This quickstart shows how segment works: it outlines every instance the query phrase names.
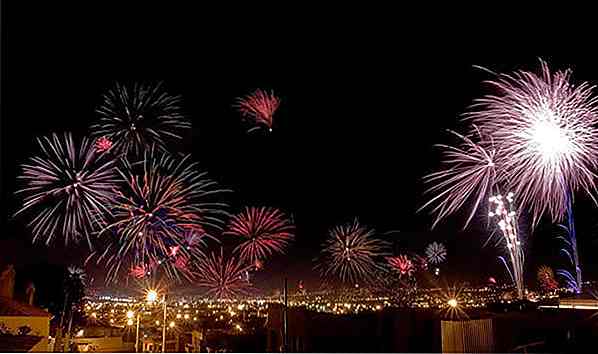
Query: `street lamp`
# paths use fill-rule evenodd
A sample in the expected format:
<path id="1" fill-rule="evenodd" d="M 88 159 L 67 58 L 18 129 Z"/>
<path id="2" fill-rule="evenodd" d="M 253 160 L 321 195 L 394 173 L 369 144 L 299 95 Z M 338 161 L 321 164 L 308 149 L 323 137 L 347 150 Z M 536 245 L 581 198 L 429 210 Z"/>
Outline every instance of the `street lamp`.
<path id="1" fill-rule="evenodd" d="M 140 316 L 141 312 L 145 310 L 145 305 L 143 305 L 141 309 L 137 314 L 136 338 L 135 345 L 135 351 L 138 352 L 139 346 L 139 336 L 140 320 Z M 151 304 L 155 302 L 157 300 L 158 296 L 158 295 L 157 291 L 153 289 L 149 289 L 146 293 L 146 301 Z M 126 313 L 128 318 L 132 318 L 134 314 L 133 311 L 130 311 Z M 156 321 L 157 326 L 159 323 L 159 321 Z M 129 313 L 132 315 L 129 317 Z M 166 309 L 165 311 L 164 309 L 164 315 L 165 313 Z"/>

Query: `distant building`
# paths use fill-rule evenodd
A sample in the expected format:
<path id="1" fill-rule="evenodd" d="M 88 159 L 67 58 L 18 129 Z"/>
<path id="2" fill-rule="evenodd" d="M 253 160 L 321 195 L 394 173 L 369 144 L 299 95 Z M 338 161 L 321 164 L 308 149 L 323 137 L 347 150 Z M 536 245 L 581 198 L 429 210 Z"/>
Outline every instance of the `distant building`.
<path id="1" fill-rule="evenodd" d="M 134 344 L 123 342 L 123 329 L 119 327 L 114 326 L 104 323 L 101 321 L 93 320 L 95 321 L 90 321 L 71 338 L 71 342 L 76 347 L 79 352 L 117 352 L 130 351 L 134 349 Z"/>
<path id="2" fill-rule="evenodd" d="M 48 343 L 51 313 L 37 307 L 33 306 L 33 300 L 34 286 L 29 286 L 26 292 L 28 298 L 28 302 L 22 302 L 14 299 L 15 269 L 10 265 L 4 269 L 0 275 L 0 352 L 48 352 L 49 348 Z"/>

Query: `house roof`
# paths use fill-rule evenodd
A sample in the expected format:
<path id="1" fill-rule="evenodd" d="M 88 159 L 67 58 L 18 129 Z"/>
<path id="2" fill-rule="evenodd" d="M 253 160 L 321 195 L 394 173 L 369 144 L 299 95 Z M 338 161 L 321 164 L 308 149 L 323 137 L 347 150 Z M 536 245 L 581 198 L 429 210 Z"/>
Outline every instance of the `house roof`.
<path id="1" fill-rule="evenodd" d="M 5 297 L 0 297 L 0 316 L 19 316 L 42 317 L 51 317 L 50 313 L 37 307 L 12 299 Z"/>
<path id="2" fill-rule="evenodd" d="M 23 336 L 0 335 L 0 347 L 3 352 L 28 352 L 44 337 L 38 336 L 31 336 L 27 335 Z"/>

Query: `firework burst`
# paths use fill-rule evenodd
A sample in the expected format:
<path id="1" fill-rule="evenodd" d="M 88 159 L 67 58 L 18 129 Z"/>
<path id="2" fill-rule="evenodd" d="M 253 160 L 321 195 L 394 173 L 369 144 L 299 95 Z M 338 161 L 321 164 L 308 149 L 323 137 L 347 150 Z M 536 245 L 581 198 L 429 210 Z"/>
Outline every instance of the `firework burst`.
<path id="1" fill-rule="evenodd" d="M 456 147 L 445 145 L 437 145 L 444 150 L 444 168 L 440 171 L 432 173 L 424 177 L 424 182 L 431 185 L 425 193 L 434 195 L 428 202 L 421 207 L 419 211 L 429 207 L 436 217 L 432 227 L 436 226 L 441 220 L 461 209 L 470 199 L 473 203 L 464 227 L 468 225 L 481 205 L 491 193 L 499 177 L 495 161 L 497 152 L 490 140 L 484 141 L 481 130 L 476 130 L 476 135 L 472 138 L 461 135 L 452 131 L 461 141 L 460 145 Z M 474 138 L 479 138 L 483 143 L 477 142 Z"/>
<path id="2" fill-rule="evenodd" d="M 257 124 L 266 126 L 272 132 L 273 118 L 274 114 L 280 105 L 280 99 L 271 92 L 269 93 L 260 89 L 258 89 L 250 94 L 237 99 L 237 103 L 236 106 L 241 114 L 245 117 L 253 120 Z M 253 128 L 251 130 L 258 128 L 259 127 Z"/>
<path id="3" fill-rule="evenodd" d="M 413 261 L 406 255 L 398 255 L 400 256 L 388 257 L 386 259 L 389 265 L 393 270 L 398 271 L 401 276 L 405 276 L 409 277 L 413 276 L 414 272 L 415 272 L 416 268 Z"/>
<path id="4" fill-rule="evenodd" d="M 543 214 L 548 214 L 556 222 L 562 219 L 566 212 L 569 194 L 581 190 L 593 197 L 596 188 L 595 179 L 598 163 L 598 99 L 593 93 L 593 87 L 584 82 L 575 86 L 570 81 L 570 70 L 551 73 L 547 65 L 541 61 L 541 75 L 525 71 L 499 75 L 496 81 L 489 82 L 497 92 L 477 100 L 466 117 L 491 135 L 494 142 L 500 149 L 500 160 L 511 190 L 519 197 L 519 205 L 531 211 L 534 226 Z"/>
<path id="5" fill-rule="evenodd" d="M 117 276 L 123 262 L 129 263 L 132 274 L 140 275 L 142 269 L 148 272 L 160 265 L 169 277 L 177 277 L 180 272 L 185 270 L 188 262 L 203 256 L 201 248 L 202 242 L 206 237 L 210 237 L 210 230 L 221 230 L 224 204 L 220 203 L 215 200 L 223 190 L 219 189 L 215 182 L 207 178 L 205 173 L 198 171 L 196 163 L 191 163 L 188 156 L 179 158 L 151 149 L 145 153 L 144 160 L 134 164 L 125 159 L 122 167 L 118 169 L 122 185 L 111 208 L 111 221 L 104 229 L 105 234 L 114 236 L 99 258 L 109 261 L 109 279 Z M 188 277 L 189 272 L 181 272 Z"/>
<path id="6" fill-rule="evenodd" d="M 249 263 L 255 263 L 260 260 L 262 261 L 274 253 L 285 253 L 289 244 L 294 238 L 294 227 L 286 216 L 280 211 L 274 208 L 260 207 L 247 207 L 242 212 L 237 215 L 233 216 L 225 233 L 236 236 L 242 239 L 242 243 L 235 248 L 235 252 L 240 254 L 241 259 Z"/>
<path id="7" fill-rule="evenodd" d="M 382 267 L 376 263 L 376 259 L 387 255 L 386 249 L 389 245 L 385 242 L 374 237 L 375 231 L 360 225 L 359 221 L 356 219 L 351 223 L 349 223 L 335 227 L 330 231 L 328 239 L 324 242 L 321 258 L 321 262 L 316 266 L 320 271 L 323 276 L 336 275 L 343 281 L 356 282 L 361 281 L 372 282 L 375 278 L 375 274 L 379 273 Z"/>
<path id="8" fill-rule="evenodd" d="M 213 253 L 198 260 L 197 264 L 198 270 L 195 284 L 201 288 L 204 288 L 209 296 L 218 299 L 232 299 L 247 295 L 249 293 L 251 285 L 247 280 L 246 275 L 251 269 L 253 265 L 247 265 L 235 256 L 226 259 L 223 255 L 222 248 L 219 256 Z"/>
<path id="9" fill-rule="evenodd" d="M 46 244 L 50 244 L 55 237 L 62 236 L 66 245 L 72 241 L 77 242 L 84 238 L 91 243 L 90 237 L 100 225 L 102 215 L 108 211 L 107 207 L 114 198 L 114 190 L 117 180 L 113 159 L 103 158 L 102 154 L 96 153 L 93 144 L 84 138 L 77 148 L 70 133 L 62 135 L 55 134 L 37 140 L 42 153 L 31 158 L 28 163 L 22 165 L 22 174 L 17 178 L 26 185 L 15 193 L 23 196 L 23 207 L 14 214 L 17 215 L 27 211 L 36 214 L 28 224 L 32 229 L 34 242 L 44 236 Z"/>
<path id="10" fill-rule="evenodd" d="M 151 146 L 155 146 L 162 150 L 166 150 L 166 139 L 179 140 L 183 130 L 190 128 L 191 124 L 184 115 L 181 108 L 181 97 L 173 96 L 164 91 L 161 84 L 152 85 L 135 83 L 131 86 L 122 85 L 117 83 L 113 89 L 103 96 L 103 102 L 96 110 L 99 116 L 99 122 L 91 127 L 93 136 L 108 139 L 112 142 L 112 149 L 117 153 L 124 153 L 131 152 L 138 155 Z"/>
<path id="11" fill-rule="evenodd" d="M 537 278 L 542 288 L 547 291 L 555 290 L 558 286 L 553 270 L 549 266 L 543 265 L 538 268 L 537 274 Z"/>
<path id="12" fill-rule="evenodd" d="M 426 257 L 429 263 L 434 264 L 440 264 L 446 260 L 447 252 L 446 248 L 443 243 L 433 242 L 427 246 L 425 250 Z"/>

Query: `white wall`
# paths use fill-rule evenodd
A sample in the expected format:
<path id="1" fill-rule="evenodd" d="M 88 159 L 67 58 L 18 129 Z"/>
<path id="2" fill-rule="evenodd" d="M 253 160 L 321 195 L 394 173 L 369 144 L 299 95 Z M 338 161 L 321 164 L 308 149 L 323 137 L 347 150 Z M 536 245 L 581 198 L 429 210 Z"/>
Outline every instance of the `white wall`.
<path id="1" fill-rule="evenodd" d="M 40 336 L 45 337 L 30 351 L 35 352 L 48 352 L 49 321 L 49 317 L 17 316 L 0 316 L 0 323 L 2 323 L 14 333 L 15 333 L 20 326 L 29 326 L 31 330 L 28 335 Z"/>

